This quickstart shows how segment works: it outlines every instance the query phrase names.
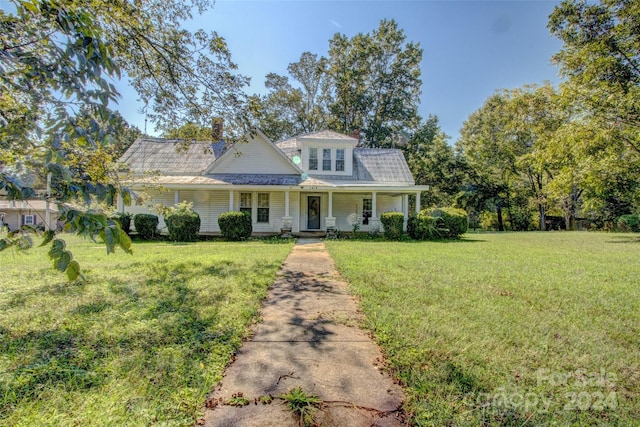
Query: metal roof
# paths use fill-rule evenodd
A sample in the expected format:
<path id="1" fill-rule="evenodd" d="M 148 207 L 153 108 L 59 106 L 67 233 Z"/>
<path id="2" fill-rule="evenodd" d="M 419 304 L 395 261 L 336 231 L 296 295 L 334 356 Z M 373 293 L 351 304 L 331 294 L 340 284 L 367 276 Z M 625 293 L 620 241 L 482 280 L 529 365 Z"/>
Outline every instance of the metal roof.
<path id="1" fill-rule="evenodd" d="M 126 163 L 133 173 L 140 173 L 157 171 L 166 175 L 200 175 L 218 158 L 226 151 L 226 143 L 222 141 L 215 143 L 208 141 L 189 142 L 188 140 L 151 138 L 138 138 L 121 157 L 120 161 Z"/>

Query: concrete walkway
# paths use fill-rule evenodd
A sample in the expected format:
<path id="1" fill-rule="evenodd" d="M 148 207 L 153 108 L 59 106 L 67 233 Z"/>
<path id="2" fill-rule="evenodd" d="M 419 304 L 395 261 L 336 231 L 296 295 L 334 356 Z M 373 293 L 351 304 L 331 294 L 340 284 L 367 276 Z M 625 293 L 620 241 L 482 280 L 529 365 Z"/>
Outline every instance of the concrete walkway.
<path id="1" fill-rule="evenodd" d="M 204 423 L 207 427 L 236 426 L 295 426 L 304 425 L 287 408 L 286 404 L 279 396 L 299 386 L 307 393 L 320 397 L 322 403 L 316 413 L 312 425 L 325 426 L 404 426 L 401 408 L 403 397 L 401 388 L 382 372 L 383 359 L 379 349 L 358 326 L 360 318 L 356 301 L 347 291 L 347 286 L 340 277 L 321 240 L 300 239 L 282 266 L 261 310 L 262 322 L 254 326 L 252 339 L 243 344 L 231 366 L 226 371 L 222 382 L 213 392 L 208 400 Z M 249 405 L 241 407 L 229 405 L 240 396 L 251 401 Z M 266 395 L 274 398 L 270 403 L 264 403 Z"/>

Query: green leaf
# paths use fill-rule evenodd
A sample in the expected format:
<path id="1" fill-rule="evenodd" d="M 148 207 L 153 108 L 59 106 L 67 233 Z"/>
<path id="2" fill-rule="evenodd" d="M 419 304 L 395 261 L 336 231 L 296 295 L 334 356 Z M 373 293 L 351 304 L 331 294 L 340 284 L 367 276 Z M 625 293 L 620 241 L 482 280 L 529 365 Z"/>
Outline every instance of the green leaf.
<path id="1" fill-rule="evenodd" d="M 132 246 L 132 242 L 130 238 L 125 232 L 120 229 L 119 232 L 120 233 L 119 240 L 119 245 L 125 252 L 129 254 L 133 254 Z"/>
<path id="2" fill-rule="evenodd" d="M 70 252 L 64 250 L 58 259 L 54 261 L 54 268 L 59 271 L 61 272 L 65 272 L 69 266 L 70 262 L 72 261 L 72 257 Z"/>
<path id="3" fill-rule="evenodd" d="M 60 239 L 54 239 L 51 248 L 48 253 L 49 257 L 52 259 L 58 259 L 62 254 L 65 250 L 66 245 L 65 241 L 64 241 Z"/>
<path id="4" fill-rule="evenodd" d="M 71 263 L 70 261 L 66 270 L 67 277 L 69 281 L 73 281 L 80 277 L 80 266 L 78 262 L 72 259 Z"/>
<path id="5" fill-rule="evenodd" d="M 43 236 L 43 240 L 39 247 L 42 247 L 46 245 L 50 242 L 52 241 L 55 236 L 55 231 L 51 230 L 46 230 Z"/>
<path id="6" fill-rule="evenodd" d="M 4 239 L 0 239 L 0 251 L 2 251 L 11 246 L 11 242 L 9 239 L 3 238 Z"/>

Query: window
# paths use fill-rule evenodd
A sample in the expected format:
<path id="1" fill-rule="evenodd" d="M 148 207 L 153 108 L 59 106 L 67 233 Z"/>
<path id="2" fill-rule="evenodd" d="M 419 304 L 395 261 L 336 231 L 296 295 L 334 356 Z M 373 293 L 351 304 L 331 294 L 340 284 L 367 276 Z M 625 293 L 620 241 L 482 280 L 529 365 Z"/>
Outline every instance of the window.
<path id="1" fill-rule="evenodd" d="M 369 219 L 372 215 L 372 199 L 363 199 L 363 212 L 362 210 L 363 225 L 368 225 L 369 221 Z"/>
<path id="2" fill-rule="evenodd" d="M 36 216 L 34 215 L 23 215 L 23 225 L 36 225 Z"/>
<path id="3" fill-rule="evenodd" d="M 323 149 L 323 165 L 322 170 L 325 171 L 331 171 L 331 149 Z"/>
<path id="4" fill-rule="evenodd" d="M 338 171 L 344 171 L 345 169 L 345 159 L 344 161 L 345 154 L 345 150 L 343 149 L 337 149 L 336 152 L 336 159 L 335 170 Z"/>
<path id="5" fill-rule="evenodd" d="M 240 211 L 243 212 L 247 212 L 251 217 L 252 213 L 252 193 L 241 193 L 240 196 Z"/>
<path id="6" fill-rule="evenodd" d="M 269 193 L 258 193 L 257 221 L 259 223 L 269 223 Z"/>
<path id="7" fill-rule="evenodd" d="M 318 168 L 318 157 L 317 148 L 310 148 L 309 155 L 309 170 L 317 170 Z"/>

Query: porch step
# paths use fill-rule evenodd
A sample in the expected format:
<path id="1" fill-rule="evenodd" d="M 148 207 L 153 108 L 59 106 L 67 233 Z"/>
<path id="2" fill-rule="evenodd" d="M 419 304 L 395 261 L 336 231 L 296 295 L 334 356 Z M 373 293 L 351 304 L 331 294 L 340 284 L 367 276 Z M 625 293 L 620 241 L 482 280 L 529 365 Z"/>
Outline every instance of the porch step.
<path id="1" fill-rule="evenodd" d="M 326 231 L 299 231 L 301 232 L 292 233 L 292 235 L 296 237 L 307 238 L 321 238 L 326 237 Z"/>

